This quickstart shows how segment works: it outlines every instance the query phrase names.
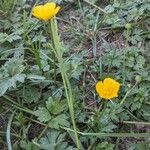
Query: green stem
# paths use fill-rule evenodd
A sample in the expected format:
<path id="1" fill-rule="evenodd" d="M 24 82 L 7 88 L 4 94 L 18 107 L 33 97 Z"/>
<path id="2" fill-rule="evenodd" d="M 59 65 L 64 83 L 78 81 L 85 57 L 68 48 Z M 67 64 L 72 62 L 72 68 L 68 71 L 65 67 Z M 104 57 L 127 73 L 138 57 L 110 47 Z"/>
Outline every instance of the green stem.
<path id="1" fill-rule="evenodd" d="M 96 122 L 99 121 L 99 120 L 103 115 L 107 107 L 107 105 L 108 101 L 103 100 L 103 103 L 102 106 L 103 104 L 102 108 L 103 106 L 102 111 L 99 110 L 97 117 L 96 121 L 97 120 Z"/>
<path id="2" fill-rule="evenodd" d="M 56 87 L 56 59 L 55 54 L 53 58 L 54 58 L 54 79 L 55 89 Z"/>
<path id="3" fill-rule="evenodd" d="M 13 136 L 20 139 L 22 138 L 18 135 L 14 133 L 10 133 L 12 137 Z M 2 131 L 0 131 L 0 135 L 3 136 L 7 135 L 6 134 L 6 132 Z"/>
<path id="4" fill-rule="evenodd" d="M 48 127 L 49 126 L 45 126 L 45 127 L 42 131 L 38 137 L 38 139 L 40 139 L 46 131 Z"/>
<path id="5" fill-rule="evenodd" d="M 93 51 L 93 56 L 96 57 L 97 51 L 97 42 L 96 35 L 94 35 L 92 39 Z"/>
<path id="6" fill-rule="evenodd" d="M 134 137 L 138 138 L 143 137 L 150 137 L 150 133 L 131 133 L 133 132 L 129 133 L 91 133 L 79 132 L 78 130 L 78 134 L 85 136 L 89 136 L 104 137 L 118 137 L 123 138 L 130 137 Z M 73 132 L 75 131 L 71 129 L 66 127 L 61 127 L 62 129 Z"/>
<path id="7" fill-rule="evenodd" d="M 133 113 L 129 111 L 127 107 L 124 108 L 124 109 L 133 119 L 137 121 L 142 121 L 134 115 L 133 114 Z"/>
<path id="8" fill-rule="evenodd" d="M 50 24 L 51 34 L 53 43 L 54 51 L 59 63 L 59 67 L 61 72 L 61 75 L 62 77 L 65 90 L 65 92 L 68 104 L 70 114 L 72 122 L 75 135 L 76 143 L 78 149 L 80 149 L 80 144 L 77 131 L 75 120 L 73 104 L 73 98 L 71 86 L 66 72 L 65 70 L 63 56 L 62 56 L 63 54 L 61 46 L 60 41 L 58 34 L 57 27 L 57 23 L 55 18 L 53 18 L 52 20 L 51 18 Z"/>
<path id="9" fill-rule="evenodd" d="M 21 106 L 17 103 L 15 102 L 7 96 L 5 95 L 3 95 L 3 98 L 7 99 L 9 102 L 6 104 L 10 104 L 8 105 L 12 106 L 17 109 L 25 112 L 30 114 L 34 115 L 34 111 L 31 110 L 27 108 L 25 108 Z M 6 102 L 5 100 L 4 102 Z"/>
<path id="10" fill-rule="evenodd" d="M 10 117 L 8 122 L 6 134 L 6 138 L 8 147 L 8 150 L 12 150 L 11 138 L 11 134 L 10 129 L 11 129 L 11 125 L 15 112 L 15 110 Z"/>
<path id="11" fill-rule="evenodd" d="M 99 7 L 93 3 L 88 0 L 83 0 L 83 1 L 92 6 L 101 11 L 102 13 L 107 14 L 107 12 L 103 9 Z"/>
<path id="12" fill-rule="evenodd" d="M 122 105 L 131 92 L 137 85 L 138 83 L 137 81 L 134 86 L 128 91 L 127 91 L 125 95 L 120 103 Z"/>
<path id="13" fill-rule="evenodd" d="M 28 35 L 27 37 L 29 42 L 30 42 L 32 50 L 33 55 L 34 53 L 35 60 L 41 71 L 42 69 L 40 57 L 40 49 L 38 47 L 37 43 L 35 43 L 35 46 L 31 40 L 31 39 Z"/>
<path id="14" fill-rule="evenodd" d="M 141 125 L 150 126 L 150 122 L 142 122 L 130 121 L 123 121 L 122 123 L 126 124 L 130 124 Z"/>
<path id="15" fill-rule="evenodd" d="M 81 11 L 82 11 L 81 1 L 79 0 L 78 1 L 78 5 Z"/>
<path id="16" fill-rule="evenodd" d="M 13 101 L 9 96 L 5 95 L 2 96 L 2 97 L 10 102 L 10 104 L 15 104 L 16 106 L 20 106 L 17 102 Z"/>
<path id="17" fill-rule="evenodd" d="M 126 37 L 125 46 L 126 46 L 124 50 L 124 54 L 123 63 L 123 86 L 125 84 L 126 74 L 126 63 L 127 51 L 129 46 L 128 41 L 129 43 L 129 30 L 131 29 L 127 29 L 126 33 Z"/>
<path id="18" fill-rule="evenodd" d="M 70 83 L 66 74 L 65 73 L 66 81 L 68 86 L 68 90 L 70 99 L 70 113 L 73 126 L 73 128 L 75 132 L 75 137 L 78 150 L 79 148 L 80 150 L 80 143 L 78 137 L 77 129 L 75 121 L 74 111 L 73 104 L 73 97 Z"/>

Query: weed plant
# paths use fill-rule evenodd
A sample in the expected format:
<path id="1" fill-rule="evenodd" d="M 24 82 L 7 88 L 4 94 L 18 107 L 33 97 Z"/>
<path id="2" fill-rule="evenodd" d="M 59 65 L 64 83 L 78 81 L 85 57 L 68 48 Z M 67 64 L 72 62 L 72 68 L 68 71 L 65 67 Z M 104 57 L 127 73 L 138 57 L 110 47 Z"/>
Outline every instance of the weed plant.
<path id="1" fill-rule="evenodd" d="M 149 16 L 150 8 L 150 3 L 146 0 L 113 0 L 109 1 L 89 0 L 78 1 L 68 0 L 54 0 L 61 8 L 56 18 L 58 25 L 58 37 L 61 43 L 54 45 L 54 35 L 50 31 L 50 23 L 33 18 L 32 11 L 34 5 L 44 4 L 48 1 L 14 0 L 0 0 L 0 106 L 0 149 L 17 150 L 75 150 L 79 149 L 84 150 L 149 150 L 150 148 L 150 83 L 150 63 L 149 59 L 150 53 L 149 48 L 150 44 L 149 42 L 150 34 L 149 30 L 150 20 Z M 117 81 L 120 85 L 120 89 L 117 97 L 110 100 L 104 100 L 95 90 L 96 83 L 106 78 L 111 78 Z M 60 50 L 62 55 L 58 55 L 57 50 Z"/>

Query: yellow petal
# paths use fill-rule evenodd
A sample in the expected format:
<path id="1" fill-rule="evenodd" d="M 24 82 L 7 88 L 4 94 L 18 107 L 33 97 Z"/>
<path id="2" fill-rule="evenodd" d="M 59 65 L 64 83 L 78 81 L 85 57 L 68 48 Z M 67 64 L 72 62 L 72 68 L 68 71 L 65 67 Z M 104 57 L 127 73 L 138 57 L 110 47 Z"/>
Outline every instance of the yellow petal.
<path id="1" fill-rule="evenodd" d="M 105 78 L 103 82 L 101 81 L 99 81 L 96 85 L 96 90 L 100 97 L 101 97 L 107 100 L 110 99 L 117 97 L 118 97 L 118 93 L 120 86 L 120 84 L 116 81 L 113 79 L 109 78 Z"/>
<path id="2" fill-rule="evenodd" d="M 97 93 L 101 93 L 103 90 L 103 84 L 100 80 L 98 83 L 97 81 L 96 88 Z"/>
<path id="3" fill-rule="evenodd" d="M 42 5 L 36 6 L 34 7 L 32 12 L 35 17 L 39 19 L 44 20 L 46 21 L 50 19 L 56 15 L 60 9 L 60 8 L 58 5 L 56 8 L 56 4 L 53 2 L 49 2 L 44 5 Z"/>
<path id="4" fill-rule="evenodd" d="M 59 6 L 58 5 L 55 9 L 55 14 L 53 15 L 56 15 L 57 14 L 61 7 Z"/>
<path id="5" fill-rule="evenodd" d="M 44 12 L 45 20 L 48 20 L 52 18 L 54 11 L 54 10 L 56 6 L 56 4 L 54 3 L 46 3 L 44 6 Z"/>
<path id="6" fill-rule="evenodd" d="M 40 19 L 44 18 L 42 17 L 43 5 L 38 5 L 40 6 L 35 6 L 32 11 L 32 14 L 36 17 Z"/>
<path id="7" fill-rule="evenodd" d="M 56 6 L 57 5 L 53 2 L 50 2 L 46 3 L 44 6 L 43 4 L 44 8 L 50 9 L 48 10 L 53 9 L 54 10 Z"/>
<path id="8" fill-rule="evenodd" d="M 116 81 L 110 78 L 105 78 L 104 81 L 104 85 L 110 85 L 110 86 L 116 82 Z"/>

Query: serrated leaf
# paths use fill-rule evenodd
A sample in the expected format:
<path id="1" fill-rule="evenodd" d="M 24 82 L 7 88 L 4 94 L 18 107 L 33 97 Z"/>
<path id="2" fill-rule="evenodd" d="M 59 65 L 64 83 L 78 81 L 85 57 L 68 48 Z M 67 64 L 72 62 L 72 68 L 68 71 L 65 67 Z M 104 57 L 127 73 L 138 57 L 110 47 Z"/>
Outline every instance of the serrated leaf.
<path id="1" fill-rule="evenodd" d="M 95 150 L 114 150 L 115 145 L 107 142 L 100 142 L 102 143 L 98 143 L 95 147 Z"/>
<path id="2" fill-rule="evenodd" d="M 23 148 L 25 150 L 40 150 L 39 147 L 36 146 L 36 145 L 29 141 L 21 141 L 20 144 L 21 148 Z"/>
<path id="3" fill-rule="evenodd" d="M 25 87 L 23 91 L 24 95 L 24 100 L 29 103 L 36 102 L 40 99 L 41 95 L 38 88 L 36 88 L 32 86 L 29 86 Z"/>
<path id="4" fill-rule="evenodd" d="M 6 79 L 8 80 L 3 80 L 0 84 L 0 96 L 4 95 L 5 92 L 12 87 L 15 88 L 16 88 L 16 85 L 17 81 L 22 82 L 23 83 L 26 76 L 25 74 L 19 74 L 14 76 L 11 78 Z"/>
<path id="5" fill-rule="evenodd" d="M 50 123 L 49 121 L 48 126 L 52 128 L 59 129 L 60 126 L 69 126 L 70 124 L 68 121 L 68 117 L 64 114 L 60 114 L 62 115 L 59 115 L 56 117 L 50 120 Z"/>
<path id="6" fill-rule="evenodd" d="M 53 130 L 50 132 L 49 132 L 45 138 L 41 138 L 40 143 L 40 147 L 44 150 L 67 150 L 65 149 L 70 150 L 74 150 L 76 149 L 71 146 L 68 146 L 67 142 L 64 141 L 66 141 L 65 137 L 65 133 L 63 134 L 62 135 L 59 131 Z"/>
<path id="7" fill-rule="evenodd" d="M 9 87 L 8 87 L 6 82 L 4 82 L 0 84 L 0 96 L 4 95 L 4 94 L 7 90 Z"/>
<path id="8" fill-rule="evenodd" d="M 56 100 L 51 97 L 50 97 L 46 103 L 46 106 L 49 111 L 53 114 L 55 115 L 58 114 L 64 110 L 64 106 L 60 100 Z"/>
<path id="9" fill-rule="evenodd" d="M 39 118 L 37 119 L 40 120 L 42 122 L 46 122 L 50 120 L 51 118 L 51 116 L 49 112 L 46 108 L 42 107 L 39 107 L 38 110 L 35 111 L 35 115 Z"/>

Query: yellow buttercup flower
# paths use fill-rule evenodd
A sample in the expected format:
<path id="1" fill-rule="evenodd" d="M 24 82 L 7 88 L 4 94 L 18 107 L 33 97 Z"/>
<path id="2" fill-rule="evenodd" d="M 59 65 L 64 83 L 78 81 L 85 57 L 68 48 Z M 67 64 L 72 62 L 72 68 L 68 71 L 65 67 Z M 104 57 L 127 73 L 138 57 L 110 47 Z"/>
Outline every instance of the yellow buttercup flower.
<path id="1" fill-rule="evenodd" d="M 118 93 L 120 88 L 120 83 L 116 81 L 113 79 L 109 78 L 105 78 L 103 82 L 101 81 L 99 81 L 96 85 L 96 90 L 100 97 L 105 99 L 108 100 L 112 99 L 113 98 L 118 97 Z"/>
<path id="2" fill-rule="evenodd" d="M 32 12 L 33 16 L 34 16 L 39 19 L 42 20 L 47 21 L 52 18 L 57 14 L 60 9 L 60 6 L 55 6 L 57 5 L 53 2 L 49 2 L 43 5 L 38 5 L 34 7 L 33 8 Z"/>

